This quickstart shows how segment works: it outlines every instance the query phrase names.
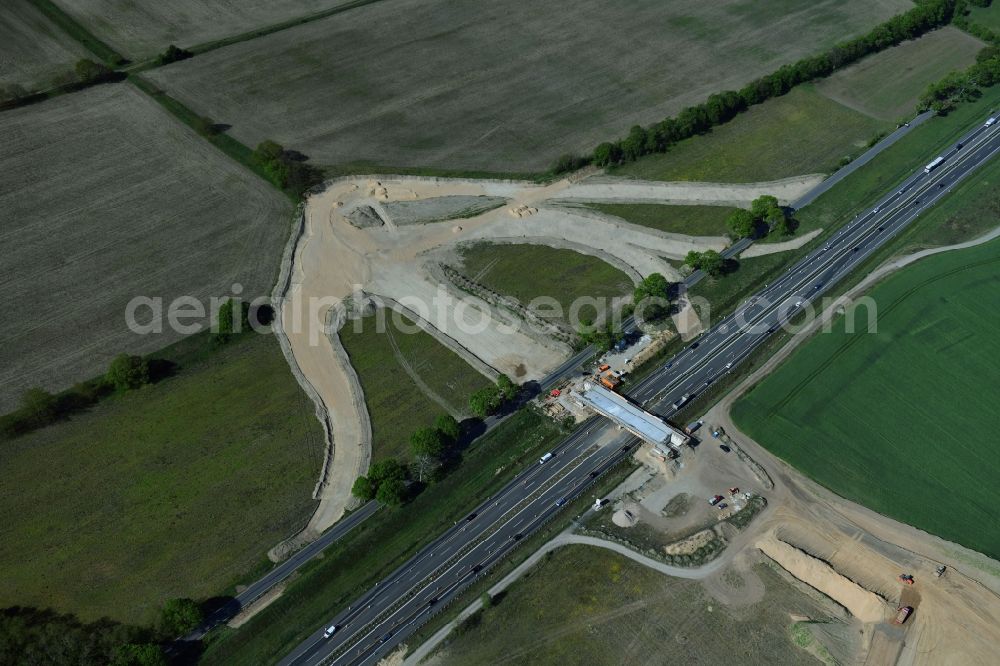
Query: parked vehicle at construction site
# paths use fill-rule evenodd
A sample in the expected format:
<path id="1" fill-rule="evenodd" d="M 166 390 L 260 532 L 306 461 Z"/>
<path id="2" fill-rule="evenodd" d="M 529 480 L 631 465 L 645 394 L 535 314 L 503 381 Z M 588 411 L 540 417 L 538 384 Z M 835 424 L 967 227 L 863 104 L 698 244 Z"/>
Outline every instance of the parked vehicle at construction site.
<path id="1" fill-rule="evenodd" d="M 902 625 L 907 619 L 914 609 L 910 606 L 903 606 L 898 609 L 897 614 L 893 622 L 895 624 Z"/>

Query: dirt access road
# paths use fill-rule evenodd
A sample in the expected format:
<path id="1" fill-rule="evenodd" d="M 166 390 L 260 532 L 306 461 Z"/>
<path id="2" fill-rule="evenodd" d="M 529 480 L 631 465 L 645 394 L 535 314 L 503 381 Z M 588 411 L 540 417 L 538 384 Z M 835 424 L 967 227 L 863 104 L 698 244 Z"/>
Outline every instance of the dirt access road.
<path id="1" fill-rule="evenodd" d="M 572 206 L 560 206 L 560 202 L 610 201 L 684 204 L 746 205 L 762 194 L 772 193 L 787 202 L 809 190 L 821 177 L 808 176 L 769 183 L 746 184 L 662 183 L 612 179 L 605 177 L 568 179 L 544 185 L 523 182 L 402 177 L 345 178 L 331 182 L 325 191 L 310 197 L 305 208 L 304 229 L 291 252 L 289 286 L 281 296 L 281 327 L 290 363 L 329 426 L 328 455 L 316 493 L 321 507 L 300 540 L 309 540 L 337 521 L 351 502 L 350 488 L 355 478 L 366 470 L 371 454 L 371 433 L 361 388 L 335 333 L 350 314 L 369 305 L 369 298 L 380 296 L 403 305 L 452 348 L 478 368 L 505 373 L 521 382 L 542 377 L 568 355 L 569 348 L 545 335 L 517 327 L 494 308 L 435 280 L 428 266 L 459 244 L 480 241 L 520 242 L 566 247 L 612 259 L 636 279 L 656 271 L 676 280 L 676 271 L 664 258 L 682 259 L 690 250 L 721 249 L 728 241 L 721 237 L 690 237 L 660 232 Z M 393 219 L 389 204 L 396 202 L 438 202 L 457 197 L 502 197 L 507 204 L 469 217 L 419 224 L 402 224 Z M 368 222 L 359 225 L 357 211 L 365 209 Z"/>

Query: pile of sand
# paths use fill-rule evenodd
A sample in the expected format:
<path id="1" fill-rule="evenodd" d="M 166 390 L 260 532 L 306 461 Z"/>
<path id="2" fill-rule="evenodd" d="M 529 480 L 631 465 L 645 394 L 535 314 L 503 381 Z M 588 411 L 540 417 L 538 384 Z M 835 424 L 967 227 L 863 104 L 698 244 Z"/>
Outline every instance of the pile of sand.
<path id="1" fill-rule="evenodd" d="M 518 206 L 509 208 L 508 211 L 511 216 L 519 219 L 530 216 L 536 213 L 538 209 L 523 204 Z"/>
<path id="2" fill-rule="evenodd" d="M 881 598 L 838 573 L 827 564 L 772 536 L 767 536 L 758 541 L 756 545 L 765 554 L 797 578 L 830 597 L 846 608 L 849 612 L 863 622 L 870 623 L 882 622 L 887 616 L 888 607 Z"/>
<path id="3" fill-rule="evenodd" d="M 612 521 L 615 525 L 628 528 L 633 527 L 638 523 L 638 518 L 634 510 L 634 504 L 630 510 L 629 504 L 614 513 L 612 517 Z"/>

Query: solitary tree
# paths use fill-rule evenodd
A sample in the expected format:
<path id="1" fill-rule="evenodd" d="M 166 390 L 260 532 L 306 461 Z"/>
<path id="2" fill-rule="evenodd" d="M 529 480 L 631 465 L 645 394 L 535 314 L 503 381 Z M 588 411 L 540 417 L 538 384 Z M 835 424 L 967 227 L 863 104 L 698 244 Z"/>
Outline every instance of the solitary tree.
<path id="1" fill-rule="evenodd" d="M 493 605 L 493 598 L 488 591 L 484 591 L 481 596 L 481 603 L 483 609 L 490 609 Z"/>
<path id="2" fill-rule="evenodd" d="M 203 614 L 198 604 L 189 598 L 176 598 L 167 601 L 162 610 L 161 621 L 165 631 L 174 636 L 182 636 L 194 630 L 203 620 Z"/>

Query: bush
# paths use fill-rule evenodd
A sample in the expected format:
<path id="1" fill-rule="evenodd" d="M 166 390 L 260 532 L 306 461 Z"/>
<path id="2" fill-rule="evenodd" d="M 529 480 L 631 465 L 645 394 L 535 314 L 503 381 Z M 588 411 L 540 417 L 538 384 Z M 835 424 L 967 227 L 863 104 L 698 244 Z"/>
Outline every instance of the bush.
<path id="1" fill-rule="evenodd" d="M 87 59 L 80 59 L 75 65 L 74 70 L 79 80 L 84 83 L 91 84 L 109 80 L 113 78 L 114 72 L 103 64 Z"/>
<path id="2" fill-rule="evenodd" d="M 269 179 L 277 186 L 296 196 L 300 196 L 308 189 L 322 182 L 322 173 L 317 169 L 307 164 L 301 155 L 293 154 L 285 150 L 283 146 L 271 140 L 266 140 L 257 145 L 252 156 L 255 163 L 261 167 Z"/>
<path id="3" fill-rule="evenodd" d="M 158 65 L 163 65 L 193 57 L 193 53 L 187 50 L 183 49 L 171 44 L 157 59 Z"/>
<path id="4" fill-rule="evenodd" d="M 122 354 L 113 359 L 106 374 L 106 381 L 117 390 L 124 391 L 138 388 L 150 382 L 149 363 L 140 356 Z"/>

